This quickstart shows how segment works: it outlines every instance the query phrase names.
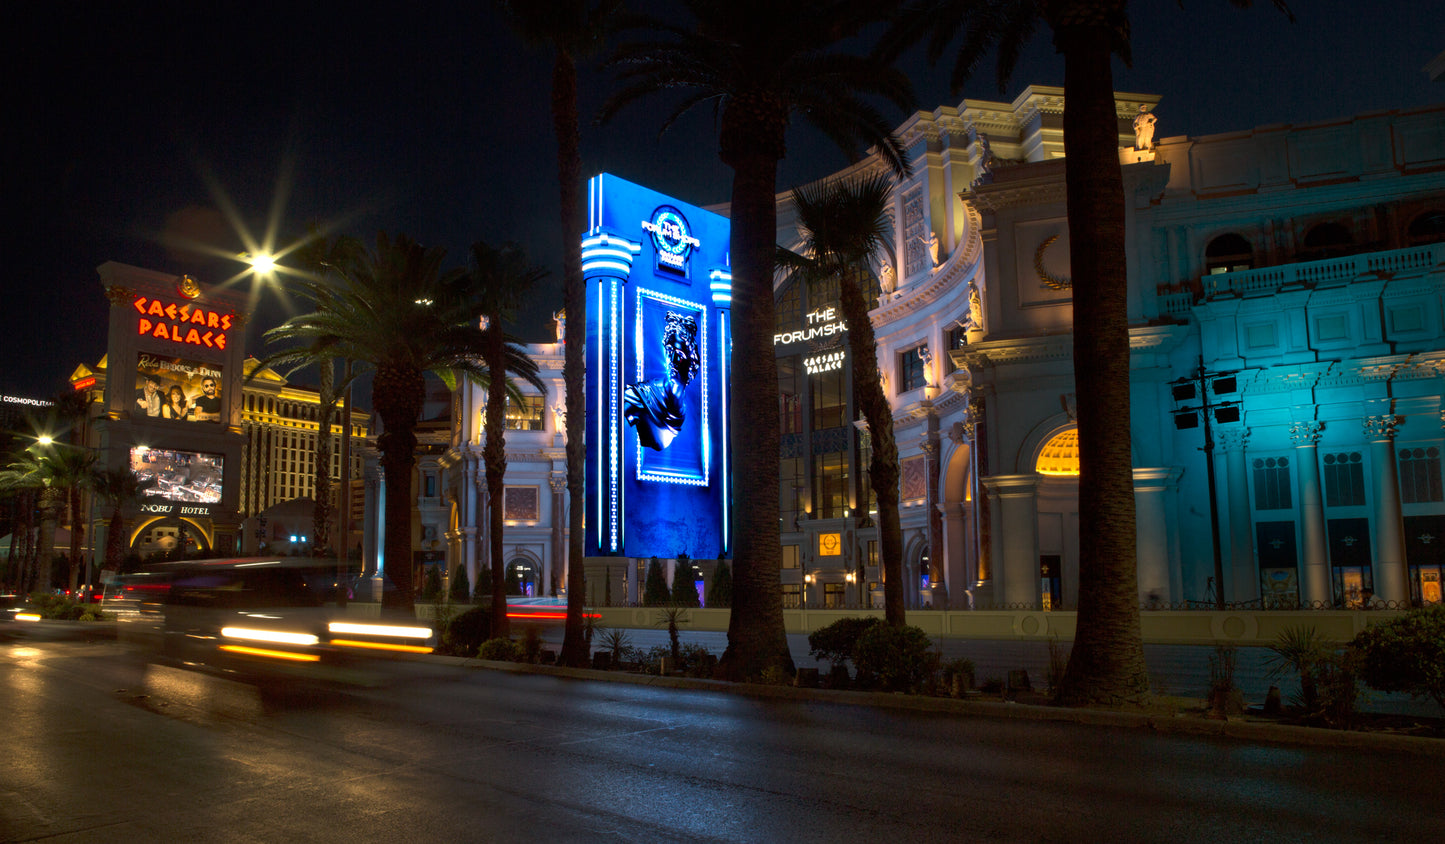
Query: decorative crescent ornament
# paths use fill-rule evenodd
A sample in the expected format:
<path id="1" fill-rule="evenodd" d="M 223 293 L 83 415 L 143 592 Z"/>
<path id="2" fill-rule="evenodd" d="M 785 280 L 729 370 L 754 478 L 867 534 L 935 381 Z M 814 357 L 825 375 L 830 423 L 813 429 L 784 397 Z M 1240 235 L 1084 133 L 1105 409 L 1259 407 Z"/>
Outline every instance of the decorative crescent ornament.
<path id="1" fill-rule="evenodd" d="M 1039 245 L 1034 254 L 1034 266 L 1039 281 L 1045 286 L 1054 290 L 1061 290 L 1072 289 L 1072 278 L 1052 275 L 1045 268 L 1043 262 L 1045 251 L 1058 239 L 1059 235 L 1052 235 L 1047 238 Z"/>

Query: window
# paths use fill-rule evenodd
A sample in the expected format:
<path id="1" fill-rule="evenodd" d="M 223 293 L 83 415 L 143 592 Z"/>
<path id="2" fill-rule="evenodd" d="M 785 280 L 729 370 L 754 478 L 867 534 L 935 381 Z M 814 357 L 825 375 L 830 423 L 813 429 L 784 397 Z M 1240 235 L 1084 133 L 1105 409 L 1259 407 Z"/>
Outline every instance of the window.
<path id="1" fill-rule="evenodd" d="M 898 380 L 900 393 L 908 392 L 922 387 L 926 384 L 925 359 L 928 355 L 926 344 L 922 344 L 899 354 L 899 373 Z"/>
<path id="2" fill-rule="evenodd" d="M 505 415 L 505 429 L 510 430 L 533 431 L 541 431 L 545 429 L 543 396 L 538 395 L 523 396 L 520 404 L 511 397 L 507 397 Z"/>
<path id="3" fill-rule="evenodd" d="M 1323 470 L 1326 498 L 1326 506 L 1333 507 L 1365 506 L 1364 476 L 1361 455 L 1358 451 L 1349 453 L 1326 454 L 1323 459 Z"/>
<path id="4" fill-rule="evenodd" d="M 1205 252 L 1206 264 L 1206 273 L 1212 275 L 1247 270 L 1253 268 L 1253 257 L 1252 248 L 1248 240 L 1236 233 L 1228 233 L 1214 238 L 1208 245 Z"/>
<path id="5" fill-rule="evenodd" d="M 1288 458 L 1256 458 L 1253 463 L 1253 475 L 1255 491 L 1255 510 L 1292 509 L 1291 486 L 1288 465 Z"/>
<path id="6" fill-rule="evenodd" d="M 955 324 L 947 331 L 947 349 L 952 350 L 964 349 L 967 345 L 966 334 L 966 328 L 961 324 Z"/>
<path id="7" fill-rule="evenodd" d="M 802 316 L 802 306 L 799 283 L 790 281 L 776 301 L 775 310 L 775 324 L 778 331 L 791 330 L 800 326 Z"/>
<path id="8" fill-rule="evenodd" d="M 1430 210 L 1416 217 L 1408 227 L 1406 239 L 1408 244 L 1412 246 L 1445 241 L 1445 210 Z"/>
<path id="9" fill-rule="evenodd" d="M 779 393 L 780 434 L 800 433 L 803 429 L 802 408 L 802 390 L 803 384 L 800 374 L 800 357 L 796 355 L 778 358 L 776 364 L 778 373 Z"/>
<path id="10" fill-rule="evenodd" d="M 1438 446 L 1401 449 L 1399 453 L 1399 471 L 1402 503 L 1409 504 L 1440 502 L 1445 499 L 1445 492 L 1442 492 L 1441 451 Z"/>
<path id="11" fill-rule="evenodd" d="M 779 473 L 781 510 L 780 515 L 780 526 L 782 531 L 786 532 L 795 530 L 803 513 L 803 502 L 806 489 L 804 474 L 804 462 L 802 457 L 782 457 L 780 461 Z"/>
<path id="12" fill-rule="evenodd" d="M 847 452 L 831 452 L 814 456 L 814 515 L 820 519 L 842 518 L 847 516 L 849 507 L 848 456 Z"/>
<path id="13" fill-rule="evenodd" d="M 1305 234 L 1300 258 L 1306 260 L 1316 260 L 1333 258 L 1348 255 L 1354 252 L 1353 238 L 1349 230 L 1344 224 L 1337 222 L 1326 222 L 1314 226 Z"/>
<path id="14" fill-rule="evenodd" d="M 785 609 L 798 609 L 801 605 L 801 592 L 799 584 L 781 584 L 782 596 L 782 607 Z"/>
<path id="15" fill-rule="evenodd" d="M 781 567 L 784 569 L 796 569 L 800 567 L 799 545 L 781 545 L 782 557 L 782 562 Z"/>
<path id="16" fill-rule="evenodd" d="M 847 369 L 842 368 L 809 376 L 812 390 L 812 429 L 816 431 L 845 425 Z"/>
<path id="17" fill-rule="evenodd" d="M 825 583 L 823 586 L 824 608 L 833 609 L 844 608 L 846 605 L 846 583 Z"/>

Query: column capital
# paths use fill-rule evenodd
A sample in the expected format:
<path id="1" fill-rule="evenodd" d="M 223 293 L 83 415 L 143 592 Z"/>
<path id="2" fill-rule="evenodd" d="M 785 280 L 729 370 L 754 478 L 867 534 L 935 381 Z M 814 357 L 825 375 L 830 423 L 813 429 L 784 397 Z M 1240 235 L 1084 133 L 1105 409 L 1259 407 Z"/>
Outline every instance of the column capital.
<path id="1" fill-rule="evenodd" d="M 1397 429 L 1403 421 L 1403 417 L 1393 414 L 1366 416 L 1363 420 L 1364 433 L 1367 439 L 1372 442 L 1376 442 L 1393 440 Z"/>
<path id="2" fill-rule="evenodd" d="M 625 279 L 630 273 L 632 262 L 641 250 L 641 244 L 619 235 L 609 233 L 600 229 L 594 229 L 582 239 L 582 269 L 585 276 L 614 276 Z"/>
<path id="3" fill-rule="evenodd" d="M 1322 421 L 1302 421 L 1291 424 L 1289 432 L 1289 436 L 1296 447 L 1312 447 L 1317 445 L 1326 424 Z"/>
<path id="4" fill-rule="evenodd" d="M 1230 428 L 1217 431 L 1216 435 L 1221 448 L 1226 451 L 1241 451 L 1246 448 L 1250 433 L 1248 428 L 1238 427 L 1240 428 Z"/>
<path id="5" fill-rule="evenodd" d="M 567 489 L 567 481 L 565 477 L 559 476 L 554 476 L 549 478 L 549 484 L 551 491 L 555 494 L 565 493 Z"/>

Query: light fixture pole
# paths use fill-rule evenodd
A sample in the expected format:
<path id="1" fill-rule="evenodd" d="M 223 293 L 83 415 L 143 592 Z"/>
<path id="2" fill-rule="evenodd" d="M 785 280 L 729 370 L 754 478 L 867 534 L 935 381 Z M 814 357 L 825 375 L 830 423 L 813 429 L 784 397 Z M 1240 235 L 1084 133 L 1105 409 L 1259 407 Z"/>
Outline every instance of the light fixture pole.
<path id="1" fill-rule="evenodd" d="M 1196 372 L 1191 376 L 1178 379 L 1171 384 L 1174 402 L 1182 403 L 1198 399 L 1201 403 L 1198 407 L 1180 406 L 1173 413 L 1176 428 L 1181 430 L 1198 426 L 1202 414 L 1204 441 L 1203 450 L 1205 459 L 1213 557 L 1213 578 L 1216 610 L 1225 610 L 1223 568 L 1214 459 L 1214 445 L 1212 427 L 1216 413 L 1220 414 L 1219 422 L 1234 422 L 1240 419 L 1239 402 L 1210 402 L 1211 387 L 1219 388 L 1216 380 L 1233 379 L 1237 371 L 1211 372 L 1205 370 L 1201 356 Z M 1228 392 L 1235 391 L 1232 384 Z"/>

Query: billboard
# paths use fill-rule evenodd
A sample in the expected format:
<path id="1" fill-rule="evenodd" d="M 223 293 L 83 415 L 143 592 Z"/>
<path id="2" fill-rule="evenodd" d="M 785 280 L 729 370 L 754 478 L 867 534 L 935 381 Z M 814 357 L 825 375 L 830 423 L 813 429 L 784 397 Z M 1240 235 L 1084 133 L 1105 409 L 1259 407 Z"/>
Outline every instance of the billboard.
<path id="1" fill-rule="evenodd" d="M 605 173 L 589 180 L 589 230 L 583 241 L 583 269 L 587 284 L 587 486 L 586 539 L 588 556 L 675 557 L 682 553 L 709 559 L 730 554 L 728 515 L 728 355 L 730 348 L 729 222 L 726 218 Z"/>
<path id="2" fill-rule="evenodd" d="M 139 481 L 152 483 L 142 493 L 144 512 L 155 512 L 157 506 L 184 504 L 206 505 L 219 503 L 222 499 L 224 458 L 220 455 L 188 451 L 159 449 L 137 446 L 130 449 L 130 468 Z"/>
<path id="3" fill-rule="evenodd" d="M 132 415 L 186 422 L 221 422 L 223 405 L 221 395 L 223 367 L 213 363 L 188 360 L 183 358 L 141 353 L 138 357 L 135 394 Z"/>

